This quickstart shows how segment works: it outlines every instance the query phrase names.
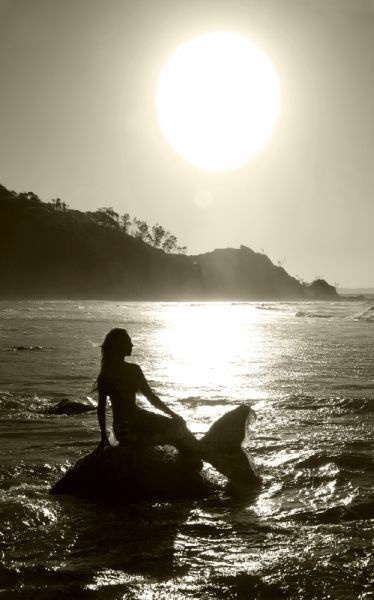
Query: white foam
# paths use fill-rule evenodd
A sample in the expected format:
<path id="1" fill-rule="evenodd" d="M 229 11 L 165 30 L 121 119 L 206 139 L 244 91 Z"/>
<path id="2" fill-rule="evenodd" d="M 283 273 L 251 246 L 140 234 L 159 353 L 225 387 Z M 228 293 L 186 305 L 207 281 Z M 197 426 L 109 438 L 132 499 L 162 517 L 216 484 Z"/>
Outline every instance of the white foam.
<path id="1" fill-rule="evenodd" d="M 369 322 L 374 322 L 374 305 L 370 306 L 360 313 L 355 314 L 353 317 L 356 320 L 364 321 Z"/>

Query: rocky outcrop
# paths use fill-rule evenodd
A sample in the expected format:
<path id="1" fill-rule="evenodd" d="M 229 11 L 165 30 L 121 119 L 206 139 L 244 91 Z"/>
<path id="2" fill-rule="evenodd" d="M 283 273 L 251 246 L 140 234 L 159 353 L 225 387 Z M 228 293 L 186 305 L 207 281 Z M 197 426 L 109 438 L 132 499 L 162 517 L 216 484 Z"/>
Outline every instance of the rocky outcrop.
<path id="1" fill-rule="evenodd" d="M 195 259 L 199 269 L 202 289 L 206 298 L 217 299 L 243 300 L 248 299 L 258 300 L 295 299 L 303 299 L 305 295 L 305 288 L 298 280 L 292 277 L 281 266 L 275 266 L 265 254 L 255 252 L 251 249 L 243 245 L 238 249 L 230 248 L 213 250 L 215 251 L 196 256 Z"/>
<path id="2" fill-rule="evenodd" d="M 76 463 L 51 489 L 51 494 L 69 494 L 82 496 L 98 499 L 106 499 L 124 501 L 143 499 L 167 499 L 181 497 L 199 497 L 209 494 L 212 490 L 210 484 L 198 471 L 191 469 L 179 459 L 177 451 L 172 446 L 140 447 L 119 446 L 96 450 Z"/>
<path id="3" fill-rule="evenodd" d="M 53 414 L 67 415 L 80 414 L 87 412 L 96 410 L 96 403 L 92 400 L 88 400 L 85 402 L 76 401 L 68 399 L 63 399 L 53 406 L 49 408 L 48 413 Z"/>
<path id="4" fill-rule="evenodd" d="M 51 489 L 51 494 L 72 494 L 94 498 L 127 501 L 148 498 L 164 499 L 180 497 L 199 497 L 212 493 L 216 487 L 204 471 L 198 470 L 196 460 L 190 462 L 187 456 L 179 455 L 175 448 L 168 446 L 149 447 L 142 445 L 129 444 L 125 446 L 98 448 L 75 464 Z M 208 432 L 199 442 L 200 457 L 211 464 L 231 482 L 246 489 L 258 486 L 261 480 L 241 445 L 247 434 L 247 429 L 253 418 L 253 413 L 249 407 L 239 406 L 216 421 Z"/>
<path id="5" fill-rule="evenodd" d="M 337 300 L 342 299 L 337 292 L 335 287 L 330 285 L 324 280 L 319 278 L 315 280 L 310 284 L 306 284 L 306 291 L 309 298 L 313 300 Z"/>

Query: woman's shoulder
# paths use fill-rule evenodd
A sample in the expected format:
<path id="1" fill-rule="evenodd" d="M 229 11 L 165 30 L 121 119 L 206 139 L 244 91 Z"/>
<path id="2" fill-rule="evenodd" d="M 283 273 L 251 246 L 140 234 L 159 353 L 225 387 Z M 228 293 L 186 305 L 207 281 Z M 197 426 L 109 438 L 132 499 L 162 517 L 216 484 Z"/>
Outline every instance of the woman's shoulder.
<path id="1" fill-rule="evenodd" d="M 135 371 L 140 369 L 140 366 L 136 363 L 124 361 L 122 367 L 128 370 L 133 370 Z"/>

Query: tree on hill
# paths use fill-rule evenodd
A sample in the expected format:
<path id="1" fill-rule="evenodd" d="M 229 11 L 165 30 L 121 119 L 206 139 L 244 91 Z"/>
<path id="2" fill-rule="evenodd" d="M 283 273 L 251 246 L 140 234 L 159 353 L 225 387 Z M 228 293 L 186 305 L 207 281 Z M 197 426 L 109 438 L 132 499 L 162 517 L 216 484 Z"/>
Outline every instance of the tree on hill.
<path id="1" fill-rule="evenodd" d="M 129 213 L 124 213 L 120 218 L 120 224 L 121 228 L 124 233 L 128 233 L 132 222 Z"/>
<path id="2" fill-rule="evenodd" d="M 88 211 L 86 214 L 94 221 L 99 225 L 106 227 L 109 227 L 113 229 L 120 229 L 120 218 L 118 213 L 116 213 L 112 207 L 103 207 L 93 211 Z"/>
<path id="3" fill-rule="evenodd" d="M 152 227 L 144 220 L 136 218 L 132 220 L 128 212 L 120 216 L 112 207 L 104 207 L 94 211 L 90 211 L 85 213 L 98 224 L 102 226 L 120 230 L 156 248 L 158 248 L 168 253 L 176 253 L 185 254 L 188 249 L 184 246 L 180 246 L 176 236 L 167 231 L 163 226 L 158 223 Z"/>
<path id="4" fill-rule="evenodd" d="M 163 241 L 166 235 L 167 235 L 167 231 L 159 224 L 157 223 L 156 225 L 152 226 L 151 231 L 151 242 L 154 247 L 158 248 L 162 247 Z"/>
<path id="5" fill-rule="evenodd" d="M 19 199 L 24 200 L 30 203 L 35 204 L 39 204 L 42 202 L 38 196 L 32 192 L 23 192 L 19 194 L 18 195 Z"/>
<path id="6" fill-rule="evenodd" d="M 172 252 L 177 250 L 178 249 L 177 240 L 176 236 L 173 235 L 168 232 L 164 240 L 162 245 L 162 249 L 167 252 Z"/>
<path id="7" fill-rule="evenodd" d="M 65 211 L 68 209 L 68 205 L 59 198 L 55 198 L 57 199 L 52 199 L 50 204 L 52 205 L 55 210 L 64 212 Z"/>
<path id="8" fill-rule="evenodd" d="M 145 242 L 150 242 L 151 238 L 149 230 L 149 226 L 146 222 L 146 221 L 140 219 L 134 218 L 133 224 L 134 230 L 134 237 L 141 240 Z"/>

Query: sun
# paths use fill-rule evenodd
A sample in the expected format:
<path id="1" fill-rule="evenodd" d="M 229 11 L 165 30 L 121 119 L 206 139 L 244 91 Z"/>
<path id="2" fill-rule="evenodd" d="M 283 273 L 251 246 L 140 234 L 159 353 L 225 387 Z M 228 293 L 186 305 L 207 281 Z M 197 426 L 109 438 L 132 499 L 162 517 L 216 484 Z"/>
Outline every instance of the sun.
<path id="1" fill-rule="evenodd" d="M 270 140 L 279 116 L 281 101 L 279 79 L 269 59 L 245 36 L 231 32 L 211 32 L 193 38 L 179 46 L 166 63 L 161 71 L 156 94 L 156 107 L 161 128 L 166 138 L 175 151 L 190 163 L 208 172 L 228 171 L 242 166 L 256 156 Z"/>

